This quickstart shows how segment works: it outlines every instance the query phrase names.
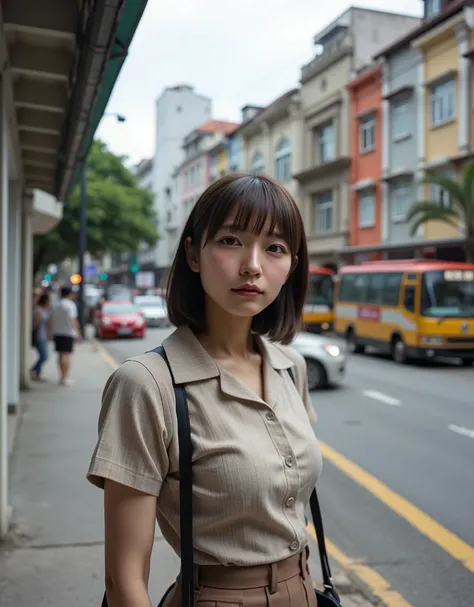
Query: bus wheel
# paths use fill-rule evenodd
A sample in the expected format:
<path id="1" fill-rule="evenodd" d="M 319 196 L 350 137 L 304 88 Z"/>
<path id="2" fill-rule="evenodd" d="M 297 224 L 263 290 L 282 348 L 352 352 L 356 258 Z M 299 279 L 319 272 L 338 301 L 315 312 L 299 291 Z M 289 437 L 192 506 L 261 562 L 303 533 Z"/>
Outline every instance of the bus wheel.
<path id="1" fill-rule="evenodd" d="M 407 361 L 406 347 L 402 338 L 397 336 L 395 336 L 392 340 L 391 352 L 393 360 L 398 364 L 405 364 Z"/>
<path id="2" fill-rule="evenodd" d="M 355 330 L 351 327 L 346 330 L 346 340 L 348 351 L 357 354 L 361 354 L 365 352 L 365 346 L 358 344 L 355 332 Z"/>

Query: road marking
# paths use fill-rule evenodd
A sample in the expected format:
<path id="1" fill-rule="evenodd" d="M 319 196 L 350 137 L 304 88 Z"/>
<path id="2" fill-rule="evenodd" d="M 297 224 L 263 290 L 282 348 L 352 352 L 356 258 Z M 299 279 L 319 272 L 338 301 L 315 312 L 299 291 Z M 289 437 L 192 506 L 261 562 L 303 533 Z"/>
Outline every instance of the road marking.
<path id="1" fill-rule="evenodd" d="M 319 441 L 323 456 L 356 482 L 367 490 L 444 550 L 455 559 L 460 561 L 468 570 L 474 572 L 474 548 L 465 542 L 410 502 L 392 490 L 374 476 L 323 442 Z"/>
<path id="2" fill-rule="evenodd" d="M 364 396 L 377 400 L 391 406 L 400 406 L 401 401 L 395 398 L 380 392 L 372 390 L 364 390 L 363 392 Z"/>
<path id="3" fill-rule="evenodd" d="M 111 356 L 105 347 L 96 340 L 94 340 L 93 343 L 100 355 L 109 367 L 114 371 L 118 368 L 119 365 L 112 355 Z"/>
<path id="4" fill-rule="evenodd" d="M 354 559 L 348 556 L 326 538 L 326 545 L 329 555 L 344 569 L 351 572 L 367 585 L 374 596 L 380 599 L 385 607 L 413 607 L 397 591 L 393 590 L 388 581 L 384 578 L 375 570 L 361 563 L 360 560 Z M 317 544 L 317 538 L 315 529 L 312 523 L 308 523 L 307 527 L 308 533 Z"/>
<path id="5" fill-rule="evenodd" d="M 469 429 L 461 426 L 458 426 L 454 424 L 449 424 L 448 429 L 452 430 L 452 431 L 464 436 L 474 439 L 474 431 L 473 429 Z"/>

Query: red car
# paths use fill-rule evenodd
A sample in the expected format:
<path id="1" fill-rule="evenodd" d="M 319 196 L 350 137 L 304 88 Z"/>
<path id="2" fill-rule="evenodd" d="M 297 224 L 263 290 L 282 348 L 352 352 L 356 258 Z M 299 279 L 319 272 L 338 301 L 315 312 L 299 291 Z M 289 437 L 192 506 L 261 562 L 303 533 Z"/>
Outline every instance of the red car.
<path id="1" fill-rule="evenodd" d="M 95 314 L 95 329 L 96 337 L 100 339 L 107 339 L 117 337 L 132 337 L 144 339 L 146 331 L 146 321 L 137 305 L 127 301 L 104 301 Z"/>

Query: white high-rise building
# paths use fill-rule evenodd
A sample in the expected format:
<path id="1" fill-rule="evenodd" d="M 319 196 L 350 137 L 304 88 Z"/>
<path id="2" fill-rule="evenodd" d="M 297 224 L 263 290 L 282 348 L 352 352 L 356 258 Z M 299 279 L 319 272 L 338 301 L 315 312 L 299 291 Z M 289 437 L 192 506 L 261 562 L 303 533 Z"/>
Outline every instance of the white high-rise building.
<path id="1" fill-rule="evenodd" d="M 183 162 L 184 154 L 182 146 L 184 137 L 197 127 L 211 118 L 212 112 L 212 100 L 195 92 L 192 86 L 183 84 L 166 88 L 156 102 L 156 134 L 155 155 L 153 161 L 153 189 L 155 205 L 158 215 L 158 229 L 160 236 L 155 252 L 155 263 L 160 275 L 169 264 L 169 257 L 168 234 L 166 228 L 166 217 L 173 199 L 173 172 Z"/>

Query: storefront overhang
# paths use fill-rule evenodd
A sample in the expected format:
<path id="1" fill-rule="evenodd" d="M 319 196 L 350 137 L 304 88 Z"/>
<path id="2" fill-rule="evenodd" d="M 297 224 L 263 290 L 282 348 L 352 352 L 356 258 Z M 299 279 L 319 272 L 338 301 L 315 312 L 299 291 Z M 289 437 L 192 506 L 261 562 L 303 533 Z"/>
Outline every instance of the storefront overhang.
<path id="1" fill-rule="evenodd" d="M 449 247 L 462 246 L 464 242 L 464 238 L 455 238 L 451 239 L 441 239 L 434 241 L 425 241 L 421 240 L 417 241 L 409 241 L 398 243 L 387 243 L 387 242 L 364 246 L 357 246 L 345 247 L 338 252 L 342 255 L 350 255 L 360 253 L 365 253 L 391 251 L 407 249 L 414 249 L 419 250 L 428 249 L 434 247 Z"/>
<path id="2" fill-rule="evenodd" d="M 5 74 L 7 89 L 11 91 L 12 129 L 20 155 L 19 161 L 21 177 L 26 191 L 41 190 L 59 200 L 66 200 L 76 177 L 77 167 L 88 151 L 95 131 L 103 114 L 118 75 L 127 55 L 128 48 L 148 0 L 40 0 L 3 0 L 1 4 L 5 44 L 2 50 L 8 67 Z"/>

